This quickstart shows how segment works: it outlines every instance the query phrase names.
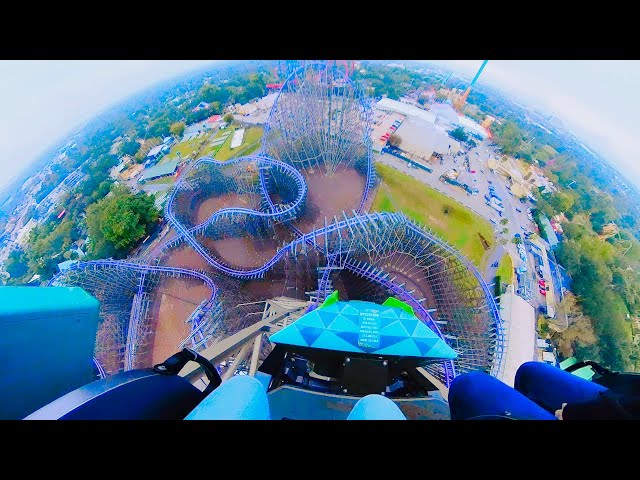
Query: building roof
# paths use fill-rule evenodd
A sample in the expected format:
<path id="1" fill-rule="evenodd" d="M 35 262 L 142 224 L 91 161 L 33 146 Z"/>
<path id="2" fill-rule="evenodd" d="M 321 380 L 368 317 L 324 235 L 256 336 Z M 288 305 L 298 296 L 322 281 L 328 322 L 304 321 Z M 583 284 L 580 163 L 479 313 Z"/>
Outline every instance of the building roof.
<path id="1" fill-rule="evenodd" d="M 206 120 L 207 123 L 213 123 L 218 121 L 221 117 L 219 114 L 215 114 L 217 115 L 213 115 Z"/>
<path id="2" fill-rule="evenodd" d="M 176 159 L 164 163 L 155 165 L 144 170 L 140 177 L 138 181 L 140 182 L 164 176 L 173 174 L 177 169 L 180 160 Z"/>
<path id="3" fill-rule="evenodd" d="M 542 215 L 540 217 L 540 222 L 545 231 L 547 238 L 548 243 L 552 248 L 559 243 L 559 241 L 553 229 L 549 220 L 546 216 Z"/>
<path id="4" fill-rule="evenodd" d="M 459 116 L 457 124 L 466 130 L 479 135 L 483 139 L 488 138 L 488 133 L 485 128 L 470 118 L 463 116 Z"/>
<path id="5" fill-rule="evenodd" d="M 433 124 L 414 117 L 407 117 L 402 123 L 396 132 L 401 139 L 399 148 L 407 152 L 422 158 L 429 159 L 434 152 L 441 154 L 447 154 L 449 146 L 451 144 L 451 151 L 454 155 L 460 148 L 460 143 L 447 135 L 446 131 Z"/>
<path id="6" fill-rule="evenodd" d="M 304 315 L 296 321 L 270 337 L 271 342 L 289 345 L 339 351 L 395 356 L 446 359 L 453 359 L 458 356 L 448 345 L 414 315 L 411 306 L 391 297 L 382 305 L 364 301 L 338 301 L 336 291 L 317 309 Z"/>
<path id="7" fill-rule="evenodd" d="M 157 155 L 161 153 L 162 149 L 165 145 L 163 144 L 161 144 L 155 147 L 154 147 L 148 152 L 147 157 L 152 157 Z"/>
<path id="8" fill-rule="evenodd" d="M 436 118 L 434 114 L 429 111 L 424 110 L 411 105 L 387 98 L 382 98 L 376 105 L 377 109 L 397 112 L 409 116 L 415 117 L 430 123 L 434 123 Z"/>
<path id="9" fill-rule="evenodd" d="M 457 124 L 459 119 L 458 113 L 456 112 L 450 104 L 444 103 L 435 103 L 431 105 L 431 106 L 429 111 L 433 114 L 446 120 L 453 124 Z"/>

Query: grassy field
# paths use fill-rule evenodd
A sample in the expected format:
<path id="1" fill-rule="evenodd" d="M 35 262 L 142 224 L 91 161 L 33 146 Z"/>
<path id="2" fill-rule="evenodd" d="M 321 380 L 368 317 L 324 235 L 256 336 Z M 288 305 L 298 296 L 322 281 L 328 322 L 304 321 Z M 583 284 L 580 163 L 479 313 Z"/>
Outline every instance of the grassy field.
<path id="1" fill-rule="evenodd" d="M 237 128 L 233 128 L 232 133 L 227 139 L 219 148 L 215 153 L 215 160 L 224 160 L 248 154 L 247 152 L 255 151 L 259 146 L 263 133 L 263 128 L 258 126 L 253 127 L 248 127 L 245 132 L 242 144 L 238 148 L 231 150 L 230 147 L 233 132 Z M 228 128 L 227 131 L 231 131 Z"/>
<path id="2" fill-rule="evenodd" d="M 494 245 L 495 239 L 491 224 L 455 200 L 388 166 L 381 164 L 376 164 L 376 170 L 382 180 L 379 187 L 371 209 L 373 211 L 402 211 L 411 219 L 421 222 L 460 251 L 478 267 L 484 268 L 487 257 L 481 235 L 488 245 L 490 250 Z"/>
<path id="3" fill-rule="evenodd" d="M 152 185 L 169 184 L 173 184 L 176 180 L 175 176 L 171 175 L 172 176 L 163 177 L 145 182 L 145 185 Z"/>
<path id="4" fill-rule="evenodd" d="M 160 163 L 163 163 L 162 160 L 169 161 L 167 160 L 175 158 L 176 154 L 179 152 L 182 158 L 189 156 L 193 151 L 197 152 L 204 142 L 208 141 L 210 134 L 208 133 L 203 136 L 173 145 L 168 155 L 164 156 Z"/>
<path id="5" fill-rule="evenodd" d="M 498 268 L 496 272 L 496 276 L 500 277 L 501 281 L 512 285 L 513 281 L 514 267 L 512 258 L 509 254 L 505 252 L 499 264 Z"/>

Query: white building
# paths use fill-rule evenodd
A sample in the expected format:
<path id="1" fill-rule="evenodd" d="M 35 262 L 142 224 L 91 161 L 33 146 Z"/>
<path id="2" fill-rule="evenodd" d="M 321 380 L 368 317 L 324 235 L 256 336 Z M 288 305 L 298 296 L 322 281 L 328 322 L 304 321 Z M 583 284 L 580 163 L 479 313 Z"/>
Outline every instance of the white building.
<path id="1" fill-rule="evenodd" d="M 455 155 L 460 149 L 460 143 L 448 136 L 445 130 L 434 124 L 418 118 L 408 116 L 401 124 L 396 133 L 401 138 L 400 149 L 406 152 L 428 161 L 434 152 L 442 155 L 449 154 Z"/>
<path id="2" fill-rule="evenodd" d="M 433 113 L 419 108 L 412 105 L 387 98 L 382 98 L 375 106 L 375 108 L 383 111 L 400 113 L 406 116 L 409 116 L 417 118 L 429 123 L 435 123 L 436 117 Z"/>

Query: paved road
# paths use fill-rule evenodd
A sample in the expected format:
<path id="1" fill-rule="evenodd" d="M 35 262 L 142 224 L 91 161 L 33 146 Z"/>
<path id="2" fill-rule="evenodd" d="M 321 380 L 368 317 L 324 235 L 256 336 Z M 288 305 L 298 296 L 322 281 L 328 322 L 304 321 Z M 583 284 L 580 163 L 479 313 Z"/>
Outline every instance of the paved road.
<path id="1" fill-rule="evenodd" d="M 489 257 L 487 261 L 487 265 L 483 273 L 483 277 L 485 281 L 489 284 L 493 283 L 495 279 L 496 272 L 498 268 L 496 265 L 496 267 L 492 266 L 495 262 L 499 263 L 506 250 L 502 245 L 498 244 L 491 252 Z"/>
<path id="2" fill-rule="evenodd" d="M 460 188 L 440 181 L 439 177 L 446 171 L 453 168 L 463 171 L 464 155 L 456 157 L 445 155 L 442 163 L 432 163 L 428 166 L 433 169 L 432 173 L 416 168 L 409 167 L 406 162 L 396 157 L 386 154 L 377 155 L 375 160 L 393 167 L 417 179 L 448 196 L 453 198 L 488 220 L 494 219 L 498 224 L 494 228 L 498 240 L 503 239 L 507 241 L 502 249 L 491 253 L 483 275 L 486 281 L 493 281 L 496 268 L 490 265 L 501 258 L 501 250 L 510 253 L 516 267 L 522 263 L 513 240 L 515 233 L 524 234 L 522 226 L 531 231 L 535 230 L 533 223 L 527 218 L 526 209 L 531 205 L 529 201 L 523 203 L 506 188 L 507 180 L 503 177 L 490 171 L 486 163 L 490 156 L 496 157 L 499 155 L 495 147 L 490 146 L 486 139 L 466 153 L 476 174 L 465 172 L 461 174 L 464 180 L 479 190 L 479 195 L 472 195 Z M 538 278 L 535 273 L 535 264 L 532 255 L 527 253 L 527 271 L 533 275 L 532 296 L 531 302 L 535 308 L 545 303 L 545 298 L 538 292 L 537 283 Z M 501 218 L 496 210 L 486 205 L 484 195 L 489 193 L 489 181 L 494 186 L 496 193 L 502 200 L 505 209 Z M 507 219 L 506 226 L 498 223 L 503 219 Z M 499 233 L 505 228 L 509 231 L 505 234 Z"/>

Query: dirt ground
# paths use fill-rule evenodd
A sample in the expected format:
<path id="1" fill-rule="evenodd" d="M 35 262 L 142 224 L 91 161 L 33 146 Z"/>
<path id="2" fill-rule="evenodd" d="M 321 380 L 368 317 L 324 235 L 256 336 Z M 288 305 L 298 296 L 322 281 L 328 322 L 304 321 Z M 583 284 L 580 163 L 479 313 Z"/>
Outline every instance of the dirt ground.
<path id="1" fill-rule="evenodd" d="M 163 253 L 161 263 L 163 265 L 169 266 L 209 271 L 211 267 L 203 257 L 194 250 L 186 243 L 182 243 L 178 246 L 173 248 L 166 253 Z"/>
<path id="2" fill-rule="evenodd" d="M 199 224 L 207 220 L 215 212 L 224 208 L 234 207 L 253 208 L 246 195 L 242 195 L 235 193 L 229 193 L 222 196 L 215 197 L 211 197 L 205 200 L 196 207 L 196 223 Z"/>
<path id="3" fill-rule="evenodd" d="M 151 331 L 155 332 L 153 338 L 153 345 L 151 351 L 151 365 L 143 365 L 147 367 L 162 362 L 172 355 L 177 352 L 177 346 L 190 334 L 190 325 L 185 321 L 189 316 L 202 301 L 211 295 L 211 290 L 200 281 L 196 280 L 167 277 L 161 280 L 157 288 L 155 300 L 151 306 L 150 318 L 157 320 L 155 325 L 150 325 Z"/>
<path id="4" fill-rule="evenodd" d="M 353 169 L 338 169 L 335 175 L 330 177 L 325 175 L 324 171 L 317 169 L 312 173 L 308 171 L 303 172 L 308 188 L 306 214 L 292 223 L 303 232 L 307 233 L 316 228 L 324 226 L 324 218 L 327 217 L 327 223 L 333 220 L 333 216 L 339 216 L 343 210 L 350 215 L 352 210 L 358 209 L 365 185 L 365 178 Z"/>
<path id="5" fill-rule="evenodd" d="M 278 247 L 283 243 L 279 240 L 271 238 L 262 239 L 248 236 L 239 238 L 229 238 L 217 240 L 213 240 L 199 235 L 196 239 L 211 253 L 214 258 L 220 258 L 225 263 L 234 267 L 247 268 L 256 268 L 262 266 L 276 254 Z"/>

